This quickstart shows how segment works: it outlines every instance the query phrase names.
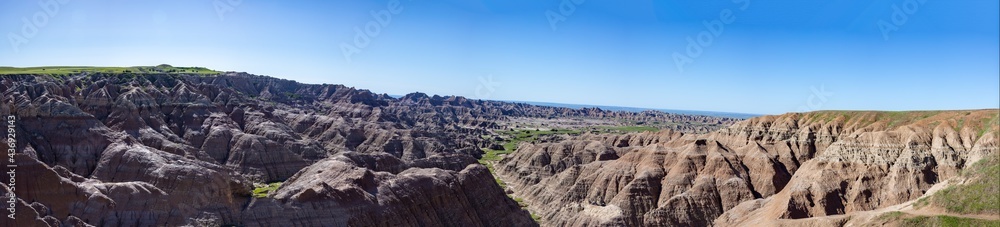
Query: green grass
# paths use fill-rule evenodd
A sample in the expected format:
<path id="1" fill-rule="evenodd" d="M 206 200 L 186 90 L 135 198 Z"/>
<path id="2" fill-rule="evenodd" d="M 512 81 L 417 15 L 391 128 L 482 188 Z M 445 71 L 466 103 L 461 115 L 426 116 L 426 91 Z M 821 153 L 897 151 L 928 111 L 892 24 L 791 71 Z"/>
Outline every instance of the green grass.
<path id="1" fill-rule="evenodd" d="M 481 164 L 487 167 L 491 174 L 494 174 L 495 170 L 492 162 L 484 160 L 480 159 L 482 160 L 477 161 Z M 503 189 L 504 188 L 506 188 L 506 183 L 500 179 L 495 177 L 494 179 L 498 186 L 499 186 Z"/>
<path id="2" fill-rule="evenodd" d="M 253 197 L 259 198 L 263 198 L 267 197 L 270 193 L 275 191 L 281 186 L 282 182 L 274 182 L 274 183 L 255 185 L 255 187 L 253 190 Z"/>
<path id="3" fill-rule="evenodd" d="M 928 118 L 937 114 L 941 113 L 941 111 L 885 111 L 879 113 L 879 119 L 888 119 L 889 121 L 887 128 L 893 128 L 894 126 L 901 125 L 901 123 L 909 123 Z"/>
<path id="4" fill-rule="evenodd" d="M 954 227 L 977 226 L 1000 226 L 1000 221 L 966 218 L 957 217 L 951 216 L 940 215 L 936 216 L 919 216 L 903 219 L 901 226 L 931 226 Z"/>
<path id="5" fill-rule="evenodd" d="M 956 128 L 955 126 L 954 130 L 957 132 L 961 132 L 962 127 L 963 128 L 965 121 L 965 119 L 961 119 L 961 118 L 957 120 Z"/>
<path id="6" fill-rule="evenodd" d="M 481 159 L 479 160 L 488 161 L 498 161 L 501 159 L 500 156 L 505 154 L 509 154 L 513 152 L 513 149 L 508 150 L 506 145 L 508 144 L 506 143 L 504 144 L 505 150 L 500 150 L 484 149 L 485 153 Z"/>
<path id="7" fill-rule="evenodd" d="M 515 197 L 513 197 L 513 200 L 518 203 L 519 206 L 522 207 L 527 207 L 526 203 L 524 203 L 523 199 Z"/>
<path id="8" fill-rule="evenodd" d="M 601 126 L 597 128 L 618 132 L 624 133 L 641 132 L 649 131 L 651 132 L 655 132 L 659 130 L 660 129 L 652 126 L 641 126 L 629 125 L 627 126 Z"/>
<path id="9" fill-rule="evenodd" d="M 977 138 L 980 138 L 1000 123 L 998 115 L 984 117 L 980 116 L 974 117 L 970 116 L 977 111 L 818 111 L 808 114 L 809 118 L 806 118 L 806 123 L 823 122 L 831 122 L 839 118 L 843 118 L 845 123 L 856 124 L 863 127 L 878 122 L 884 123 L 886 128 L 893 129 L 905 125 L 917 123 L 925 123 L 933 128 L 943 123 L 951 126 L 951 128 L 957 132 L 961 132 L 963 127 L 970 127 L 975 130 Z M 926 120 L 943 114 L 948 114 L 947 119 L 938 118 L 934 120 Z"/>
<path id="10" fill-rule="evenodd" d="M 982 124 L 980 129 L 977 133 L 977 135 L 976 139 L 978 139 L 982 137 L 991 127 L 992 126 L 1000 124 L 1000 114 L 997 114 L 999 115 L 995 115 L 993 118 L 987 119 L 985 118 L 981 120 Z"/>
<path id="11" fill-rule="evenodd" d="M 911 116 L 909 118 L 910 112 L 896 111 L 892 111 L 890 112 L 883 112 L 881 117 L 883 118 L 887 118 L 889 121 L 887 128 L 892 128 L 896 125 L 901 123 L 905 121 L 911 120 Z"/>
<path id="12" fill-rule="evenodd" d="M 881 216 L 878 217 L 879 220 L 897 220 L 901 218 L 905 213 L 898 211 L 892 211 L 881 215 Z"/>
<path id="13" fill-rule="evenodd" d="M 528 206 L 523 200 L 523 199 L 516 197 L 512 197 L 508 196 L 511 198 L 516 202 L 517 202 L 518 206 L 522 208 L 523 209 L 527 207 Z M 529 213 L 533 220 L 537 223 L 541 221 L 541 217 L 529 211 Z"/>
<path id="14" fill-rule="evenodd" d="M 483 157 L 488 160 L 495 161 L 499 160 L 499 155 L 512 153 L 520 142 L 532 142 L 537 140 L 541 135 L 565 134 L 576 135 L 580 134 L 580 130 L 555 129 L 557 130 L 526 130 L 504 131 L 499 132 L 511 138 L 506 139 L 504 145 L 503 143 L 504 150 L 494 150 L 486 149 L 487 154 Z"/>
<path id="15" fill-rule="evenodd" d="M 0 75 L 23 74 L 29 74 L 50 75 L 59 76 L 76 74 L 84 72 L 103 73 L 157 73 L 180 74 L 198 74 L 209 75 L 220 74 L 221 72 L 201 67 L 175 67 L 167 65 L 159 65 L 157 66 L 144 66 L 122 67 L 104 67 L 82 66 L 54 66 L 32 67 L 0 67 Z"/>
<path id="16" fill-rule="evenodd" d="M 940 226 L 944 227 L 973 226 L 1000 226 L 1000 220 L 991 220 L 967 218 L 943 215 L 931 216 L 916 216 L 897 211 L 888 212 L 878 217 L 879 220 L 893 222 L 899 222 L 900 226 Z"/>
<path id="17" fill-rule="evenodd" d="M 966 214 L 1000 214 L 1000 184 L 996 183 L 1000 181 L 1000 161 L 995 157 L 991 157 L 976 163 L 962 172 L 963 176 L 971 178 L 971 182 L 961 185 L 951 186 L 940 191 L 931 196 L 929 201 L 923 201 L 920 205 L 932 204 L 943 208 L 950 212 Z"/>

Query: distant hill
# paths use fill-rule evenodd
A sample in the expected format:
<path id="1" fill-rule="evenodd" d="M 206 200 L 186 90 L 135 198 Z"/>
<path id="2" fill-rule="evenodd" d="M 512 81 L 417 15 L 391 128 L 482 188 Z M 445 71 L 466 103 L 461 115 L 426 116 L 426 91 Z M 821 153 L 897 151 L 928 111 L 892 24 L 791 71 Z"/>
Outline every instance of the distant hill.
<path id="1" fill-rule="evenodd" d="M 563 103 L 541 102 L 510 100 L 495 100 L 497 101 L 528 104 L 538 106 L 559 107 L 575 109 L 592 108 L 599 108 L 603 110 L 618 111 L 635 112 L 650 111 L 648 110 L 659 111 L 669 113 L 688 115 L 696 115 L 731 118 L 744 119 L 760 116 L 763 115 L 755 114 L 741 113 L 721 112 L 690 110 L 659 109 L 653 108 L 629 107 L 596 105 L 582 104 L 567 104 Z M 401 95 L 389 95 L 390 97 L 397 98 L 404 97 Z"/>
<path id="2" fill-rule="evenodd" d="M 605 110 L 636 112 L 640 112 L 650 110 L 660 111 L 670 113 L 689 115 L 699 115 L 734 118 L 745 119 L 760 116 L 756 114 L 722 112 L 690 110 L 659 109 L 651 108 L 629 107 L 611 106 L 576 104 L 567 104 L 559 103 L 541 102 L 519 101 L 508 101 L 511 102 L 517 102 L 541 106 L 563 107 L 576 109 L 585 108 L 599 108 Z"/>

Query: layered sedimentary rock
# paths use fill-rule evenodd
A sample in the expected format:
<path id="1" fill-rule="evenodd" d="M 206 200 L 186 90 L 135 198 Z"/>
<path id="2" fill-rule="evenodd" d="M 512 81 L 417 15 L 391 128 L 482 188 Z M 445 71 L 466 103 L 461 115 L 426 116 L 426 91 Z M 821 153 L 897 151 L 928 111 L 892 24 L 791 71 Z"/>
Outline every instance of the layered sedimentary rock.
<path id="1" fill-rule="evenodd" d="M 387 154 L 364 154 L 350 153 L 344 155 L 323 160 L 305 169 L 294 176 L 276 192 L 273 198 L 258 199 L 251 203 L 244 214 L 245 224 L 249 226 L 473 226 L 529 226 L 536 225 L 527 212 L 520 209 L 515 202 L 508 199 L 494 182 L 488 170 L 480 165 L 455 165 L 446 158 L 432 158 L 411 166 Z M 475 163 L 473 159 L 466 157 L 466 162 Z"/>
<path id="2" fill-rule="evenodd" d="M 871 210 L 910 201 L 926 193 L 930 185 L 955 176 L 974 161 L 998 154 L 998 110 L 923 112 L 820 112 L 759 117 L 732 124 L 734 119 L 649 112 L 640 113 L 546 107 L 415 93 L 398 98 L 338 85 L 308 85 L 286 80 L 236 73 L 214 76 L 167 74 L 113 74 L 83 73 L 64 77 L 17 75 L 0 77 L 0 114 L 16 116 L 17 163 L 20 173 L 15 187 L 0 177 L 3 192 L 16 192 L 17 222 L 0 222 L 4 226 L 136 226 L 219 225 L 263 226 L 286 225 L 362 226 L 448 225 L 453 226 L 524 226 L 536 223 L 497 185 L 487 169 L 476 162 L 482 147 L 498 145 L 483 135 L 502 128 L 500 122 L 512 117 L 545 118 L 574 117 L 674 123 L 677 130 L 620 135 L 604 134 L 543 138 L 533 143 L 524 143 L 494 167 L 509 187 L 545 225 L 605 226 L 752 225 L 764 220 L 809 218 Z M 263 198 L 252 197 L 253 183 L 284 182 L 276 191 Z"/>
<path id="3" fill-rule="evenodd" d="M 1000 116 L 997 110 L 914 112 L 820 112 L 753 118 L 709 134 L 696 135 L 673 132 L 644 133 L 628 135 L 587 135 L 565 141 L 537 144 L 522 144 L 517 151 L 501 161 L 496 171 L 543 221 L 543 225 L 607 226 L 746 225 L 759 219 L 798 218 L 821 216 L 876 209 L 918 198 L 935 182 L 952 177 L 965 166 L 983 157 L 997 154 L 997 126 Z"/>
<path id="4" fill-rule="evenodd" d="M 501 127 L 498 123 L 510 117 L 582 117 L 673 122 L 679 125 L 698 124 L 684 130 L 707 131 L 732 123 L 735 119 L 649 112 L 638 113 L 548 107 L 412 93 L 399 99 L 341 85 L 312 85 L 237 72 L 214 76 L 147 73 L 81 73 L 67 76 L 29 75 L 6 75 L 0 78 L 1 114 L 16 116 L 17 162 L 22 171 L 13 190 L 19 197 L 17 222 L 0 222 L 4 226 L 39 225 L 116 225 L 131 226 L 315 224 L 348 225 L 532 225 L 531 218 L 497 187 L 487 171 L 474 160 L 482 154 L 480 147 L 492 144 L 481 136 Z M 271 198 L 252 198 L 253 183 L 284 181 L 284 186 Z M 278 208 L 312 209 L 302 214 L 307 220 L 277 218 L 286 212 Z M 318 173 L 327 167 L 343 170 L 342 174 Z M 352 210 L 331 217 L 331 210 Z M 5 176 L 3 190 L 12 190 Z M 395 163 L 389 170 L 384 162 Z"/>
<path id="5" fill-rule="evenodd" d="M 871 120 L 864 115 L 861 120 L 851 120 L 842 115 L 832 122 L 847 122 L 838 141 L 804 164 L 781 192 L 767 199 L 749 201 L 730 211 L 715 223 L 721 225 L 740 225 L 771 219 L 794 219 L 842 214 L 883 208 L 913 200 L 923 195 L 933 184 L 956 177 L 960 170 L 986 157 L 998 155 L 998 126 L 1000 118 L 997 110 L 975 111 L 923 112 L 889 115 L 886 121 L 878 121 L 867 127 L 855 127 L 850 122 Z"/>

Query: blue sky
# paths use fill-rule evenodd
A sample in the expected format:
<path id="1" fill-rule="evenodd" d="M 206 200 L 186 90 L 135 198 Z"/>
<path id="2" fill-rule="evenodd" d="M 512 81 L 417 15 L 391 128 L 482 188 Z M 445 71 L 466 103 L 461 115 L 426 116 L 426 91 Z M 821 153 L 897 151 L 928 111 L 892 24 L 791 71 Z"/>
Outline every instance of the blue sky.
<path id="1" fill-rule="evenodd" d="M 122 1 L 85 1 L 31 0 L 0 2 L 0 30 L 7 39 L 0 46 L 0 65 L 17 66 L 68 65 L 121 66 L 167 64 L 249 72 L 311 83 L 343 84 L 382 93 L 403 94 L 418 91 L 432 94 L 459 95 L 475 98 L 770 114 L 819 109 L 890 110 L 1000 108 L 1000 1 L 990 0 L 763 1 L 759 0 L 653 1 L 570 0 L 562 1 L 515 0 L 286 1 L 230 0 Z M 368 43 L 354 42 L 367 29 Z"/>

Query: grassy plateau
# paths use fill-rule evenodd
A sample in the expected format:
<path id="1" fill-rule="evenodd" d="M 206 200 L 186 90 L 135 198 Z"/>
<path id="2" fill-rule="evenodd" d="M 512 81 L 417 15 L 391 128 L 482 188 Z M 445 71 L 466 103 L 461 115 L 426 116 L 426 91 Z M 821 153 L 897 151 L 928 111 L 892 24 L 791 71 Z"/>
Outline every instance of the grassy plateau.
<path id="1" fill-rule="evenodd" d="M 156 73 L 179 74 L 198 74 L 211 75 L 220 74 L 221 72 L 201 67 L 176 67 L 164 64 L 154 66 L 111 67 L 77 66 L 52 66 L 30 67 L 0 67 L 0 75 L 30 74 L 53 75 L 69 75 L 87 72 L 94 73 Z"/>

